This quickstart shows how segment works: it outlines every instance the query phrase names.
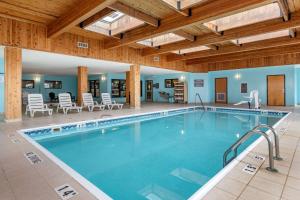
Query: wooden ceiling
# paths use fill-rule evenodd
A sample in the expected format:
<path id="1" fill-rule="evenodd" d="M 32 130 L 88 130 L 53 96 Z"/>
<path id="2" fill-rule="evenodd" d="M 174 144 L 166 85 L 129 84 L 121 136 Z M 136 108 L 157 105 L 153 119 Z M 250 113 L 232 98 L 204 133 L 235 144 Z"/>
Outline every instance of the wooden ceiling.
<path id="1" fill-rule="evenodd" d="M 300 0 L 210 0 L 202 1 L 180 11 L 161 0 L 84 0 L 0 0 L 0 16 L 27 22 L 40 24 L 47 27 L 47 34 L 49 38 L 54 38 L 63 33 L 67 32 L 104 41 L 104 49 L 112 49 L 124 46 L 132 48 L 139 49 L 142 56 L 147 56 L 166 55 L 169 61 L 180 60 L 184 60 L 187 65 L 205 65 L 209 63 L 239 60 L 245 58 L 254 58 L 259 54 L 264 54 L 269 55 L 274 54 L 297 52 L 296 50 L 300 44 L 300 40 L 297 34 L 300 30 Z M 220 32 L 217 29 L 213 30 L 204 26 L 204 23 L 272 3 L 278 3 L 280 6 L 282 17 L 252 24 L 245 25 Z M 102 18 L 113 10 L 117 10 L 121 11 L 125 14 L 136 18 L 145 22 L 145 24 L 124 32 L 114 36 L 110 36 L 86 30 L 83 27 Z M 232 43 L 232 40 L 240 38 L 287 29 L 291 30 L 291 36 L 275 38 L 238 45 Z M 135 43 L 143 40 L 166 34 L 167 33 L 174 33 L 185 38 L 185 40 L 162 45 L 158 47 L 148 47 Z M 179 55 L 171 52 L 184 49 L 198 46 L 206 46 L 211 49 Z"/>

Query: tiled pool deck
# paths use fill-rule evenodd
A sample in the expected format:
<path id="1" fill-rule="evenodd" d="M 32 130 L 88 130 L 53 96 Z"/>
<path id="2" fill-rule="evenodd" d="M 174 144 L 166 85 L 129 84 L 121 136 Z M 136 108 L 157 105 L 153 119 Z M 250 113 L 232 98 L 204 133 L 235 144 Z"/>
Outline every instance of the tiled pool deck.
<path id="1" fill-rule="evenodd" d="M 60 198 L 53 189 L 66 183 L 70 184 L 79 194 L 70 199 L 85 199 L 83 200 L 95 199 L 95 197 L 86 190 L 77 182 L 49 159 L 41 152 L 15 132 L 20 129 L 38 127 L 53 124 L 57 124 L 87 120 L 112 117 L 163 110 L 182 107 L 185 105 L 167 104 L 144 104 L 140 110 L 128 109 L 109 111 L 102 111 L 90 113 L 85 111 L 79 114 L 75 113 L 66 116 L 62 114 L 54 114 L 52 117 L 44 116 L 34 118 L 24 117 L 23 122 L 7 123 L 0 123 L 0 200 L 51 200 Z M 268 164 L 267 160 L 262 162 L 253 159 L 253 155 L 264 155 L 267 159 L 267 149 L 266 145 L 263 141 L 255 148 L 228 173 L 204 198 L 206 200 L 228 200 L 226 199 L 261 200 L 276 199 L 289 200 L 300 199 L 300 108 L 276 108 L 282 110 L 292 111 L 292 114 L 287 117 L 279 126 L 276 131 L 280 133 L 280 144 L 281 156 L 285 159 L 282 161 L 275 161 L 275 167 L 280 171 L 277 173 L 268 172 L 265 168 Z M 43 162 L 33 165 L 29 163 L 23 153 L 34 151 L 42 158 Z M 247 162 L 261 167 L 253 176 L 242 171 Z"/>

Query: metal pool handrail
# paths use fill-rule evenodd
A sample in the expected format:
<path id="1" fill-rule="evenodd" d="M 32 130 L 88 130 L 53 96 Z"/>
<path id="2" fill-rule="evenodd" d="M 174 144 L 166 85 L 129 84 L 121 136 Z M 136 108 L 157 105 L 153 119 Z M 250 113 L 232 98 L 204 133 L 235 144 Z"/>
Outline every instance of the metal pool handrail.
<path id="1" fill-rule="evenodd" d="M 258 125 L 252 129 L 255 130 L 260 130 L 262 128 L 266 128 L 268 129 L 273 133 L 275 145 L 275 156 L 273 158 L 276 160 L 282 160 L 282 158 L 280 156 L 279 143 L 279 139 L 275 129 L 273 127 L 266 124 L 260 124 Z"/>
<path id="2" fill-rule="evenodd" d="M 201 105 L 204 111 L 205 111 L 205 108 L 201 97 L 199 93 L 196 93 L 195 98 L 195 107 L 197 103 L 196 104 L 197 96 L 199 98 Z"/>
<path id="3" fill-rule="evenodd" d="M 273 148 L 273 144 L 272 141 L 267 133 L 261 130 L 258 129 L 261 128 L 269 128 L 273 133 L 276 138 L 277 144 L 277 146 L 275 147 L 278 154 L 276 154 L 276 158 L 279 158 L 279 160 L 281 159 L 279 155 L 279 143 L 277 135 L 274 129 L 267 125 L 262 124 L 255 127 L 240 138 L 232 145 L 226 150 L 223 156 L 223 165 L 224 167 L 233 160 L 237 157 L 237 151 L 238 147 L 254 134 L 258 134 L 264 136 L 268 143 L 269 157 L 269 167 L 267 167 L 267 168 L 268 171 L 277 172 L 277 171 L 274 167 Z M 230 152 L 234 151 L 234 156 L 227 160 L 227 158 Z"/>

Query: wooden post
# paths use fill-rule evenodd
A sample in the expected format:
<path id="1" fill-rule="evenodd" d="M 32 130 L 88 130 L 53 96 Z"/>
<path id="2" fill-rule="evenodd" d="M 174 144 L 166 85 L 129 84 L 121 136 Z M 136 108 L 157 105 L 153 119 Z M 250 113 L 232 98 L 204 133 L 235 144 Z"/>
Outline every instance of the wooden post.
<path id="1" fill-rule="evenodd" d="M 140 100 L 140 66 L 138 65 L 134 65 L 130 66 L 130 106 L 136 108 L 136 109 L 140 108 L 141 103 Z"/>
<path id="2" fill-rule="evenodd" d="M 5 73 L 5 121 L 8 122 L 21 121 L 22 119 L 22 91 L 21 87 L 22 81 L 22 49 L 13 47 L 5 47 L 4 53 Z"/>
<path id="3" fill-rule="evenodd" d="M 127 71 L 126 74 L 126 103 L 129 104 L 130 102 L 130 71 Z"/>
<path id="4" fill-rule="evenodd" d="M 86 93 L 88 90 L 88 68 L 84 66 L 78 66 L 78 75 L 77 73 L 78 79 L 78 92 L 77 97 L 78 95 L 77 99 L 78 105 L 81 105 L 82 103 L 82 93 Z"/>

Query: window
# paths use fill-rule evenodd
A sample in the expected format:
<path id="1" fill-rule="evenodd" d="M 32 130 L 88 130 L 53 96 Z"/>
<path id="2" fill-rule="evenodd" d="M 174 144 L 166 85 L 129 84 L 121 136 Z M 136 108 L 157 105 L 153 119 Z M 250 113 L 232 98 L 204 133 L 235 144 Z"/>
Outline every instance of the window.
<path id="1" fill-rule="evenodd" d="M 62 89 L 62 82 L 60 81 L 55 81 L 45 80 L 44 84 L 44 88 L 47 89 Z"/>
<path id="2" fill-rule="evenodd" d="M 111 96 L 115 98 L 120 97 L 126 97 L 126 81 L 123 79 L 112 79 L 111 82 Z"/>
<path id="3" fill-rule="evenodd" d="M 194 52 L 201 51 L 210 49 L 209 47 L 205 46 L 199 46 L 197 47 L 189 48 L 176 51 L 173 51 L 173 53 L 180 54 L 178 55 Z"/>
<path id="4" fill-rule="evenodd" d="M 289 36 L 290 34 L 289 30 L 280 30 L 282 31 L 278 31 L 269 33 L 261 34 L 253 36 L 252 36 L 241 38 L 237 40 L 232 40 L 233 43 L 237 44 L 241 44 L 253 42 L 258 41 L 269 39 L 276 38 L 280 37 Z"/>
<path id="5" fill-rule="evenodd" d="M 100 19 L 94 23 L 84 28 L 88 30 L 99 33 L 109 36 L 118 34 L 124 32 L 144 24 L 146 23 L 142 21 L 133 17 L 126 15 L 123 13 L 116 11 L 111 13 L 111 14 Z"/>
<path id="6" fill-rule="evenodd" d="M 204 24 L 206 27 L 216 29 L 216 31 L 222 31 L 242 26 L 251 24 L 281 17 L 282 16 L 280 8 L 278 4 L 279 3 L 274 3 L 256 8 L 242 12 L 232 15 L 221 18 L 205 23 Z"/>
<path id="7" fill-rule="evenodd" d="M 151 47 L 155 47 L 166 44 L 175 42 L 184 40 L 186 38 L 184 38 L 173 33 L 170 33 L 162 35 L 152 38 L 137 42 L 139 44 L 140 44 Z"/>
<path id="8" fill-rule="evenodd" d="M 93 97 L 99 97 L 100 95 L 100 87 L 99 89 L 100 84 L 99 80 L 89 80 L 89 93 L 91 93 Z"/>

